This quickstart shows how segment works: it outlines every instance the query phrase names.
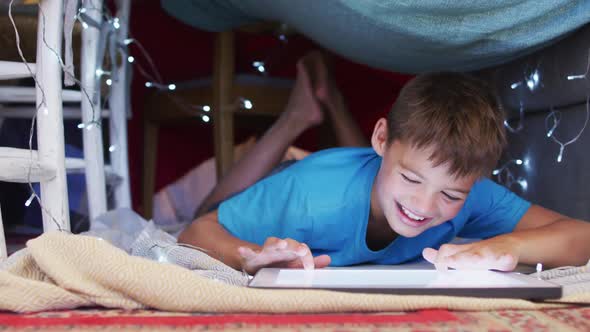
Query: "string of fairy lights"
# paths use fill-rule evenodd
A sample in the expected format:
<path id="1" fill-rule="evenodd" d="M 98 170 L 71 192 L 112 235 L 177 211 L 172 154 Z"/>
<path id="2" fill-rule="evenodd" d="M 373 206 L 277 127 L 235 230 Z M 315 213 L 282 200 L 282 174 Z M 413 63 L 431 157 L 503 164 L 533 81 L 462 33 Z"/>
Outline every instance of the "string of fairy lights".
<path id="1" fill-rule="evenodd" d="M 172 83 L 165 83 L 156 66 L 150 54 L 136 38 L 126 38 L 122 42 L 112 41 L 103 44 L 113 45 L 117 45 L 119 49 L 126 57 L 128 63 L 134 64 L 139 73 L 148 80 L 143 84 L 147 88 L 156 89 L 163 92 L 176 106 L 200 117 L 203 122 L 210 122 L 212 119 L 211 115 L 212 107 L 209 105 L 200 105 L 186 102 L 184 99 L 173 93 L 178 88 L 180 84 Z M 94 28 L 100 30 L 102 38 L 116 38 L 115 31 L 121 27 L 121 22 L 119 18 L 113 16 L 106 8 L 102 9 L 82 6 L 78 10 L 76 18 L 81 24 L 84 29 Z M 271 60 L 279 58 L 274 53 L 281 51 L 282 47 L 289 42 L 287 35 L 289 28 L 286 24 L 281 24 L 276 30 L 274 35 L 280 42 L 279 47 L 271 50 L 266 58 L 252 61 L 252 66 L 260 75 L 267 75 L 270 65 Z M 240 95 L 234 102 L 229 105 L 224 105 L 225 108 L 250 110 L 254 108 L 252 101 Z M 151 74 L 142 66 L 136 62 L 136 58 L 129 54 L 128 46 L 136 45 L 142 56 L 147 62 L 151 70 Z M 96 69 L 96 75 L 99 80 L 103 77 L 106 77 L 105 82 L 106 86 L 111 86 L 113 81 L 111 77 L 111 71 L 105 70 L 101 67 Z M 100 12 L 105 18 L 101 23 L 97 22 L 88 15 L 88 10 L 95 10 Z M 88 123 L 80 123 L 77 128 L 91 130 L 95 125 L 99 125 L 100 121 L 93 120 Z M 114 64 L 116 60 L 112 52 L 110 64 Z M 108 151 L 114 151 L 117 146 L 111 145 Z M 106 52 L 101 50 L 103 54 Z"/>
<path id="2" fill-rule="evenodd" d="M 147 88 L 151 88 L 166 92 L 172 92 L 177 90 L 177 83 L 165 83 L 156 66 L 150 54 L 140 42 L 135 38 L 127 38 L 121 41 L 111 40 L 102 44 L 107 45 L 115 45 L 123 57 L 129 64 L 133 64 L 139 73 L 148 80 L 143 84 Z M 121 27 L 121 22 L 119 18 L 113 17 L 109 11 L 105 8 L 101 9 L 96 8 L 80 7 L 75 17 L 81 24 L 84 29 L 94 28 L 101 31 L 101 37 L 112 39 L 117 37 L 115 31 Z M 210 122 L 211 118 L 210 114 L 212 110 L 211 105 L 200 105 L 188 103 L 182 98 L 172 93 L 164 94 L 178 107 L 188 111 L 200 117 L 203 122 Z M 105 84 L 110 87 L 113 82 L 112 71 L 103 69 L 100 64 L 95 73 L 99 83 L 104 78 Z M 151 73 L 146 70 L 141 64 L 137 63 L 135 57 L 129 54 L 129 46 L 135 45 L 149 66 Z M 238 97 L 234 105 L 236 108 L 248 110 L 254 107 L 253 103 L 249 99 L 242 97 Z M 100 120 L 93 118 L 90 122 L 78 124 L 78 128 L 90 130 L 100 124 Z M 93 19 L 88 14 L 88 10 L 97 10 L 106 18 L 100 23 Z M 114 143 L 109 146 L 109 151 L 112 152 L 116 150 L 116 146 Z M 117 62 L 115 57 L 111 51 L 111 65 Z M 287 39 L 280 35 L 279 39 L 283 41 Z M 106 50 L 98 50 L 104 55 Z"/>
<path id="3" fill-rule="evenodd" d="M 559 151 L 556 158 L 556 163 L 562 163 L 566 146 L 576 142 L 581 136 L 585 130 L 590 118 L 590 93 L 586 98 L 585 117 L 584 121 L 578 133 L 568 140 L 559 139 L 555 133 L 562 119 L 562 112 L 551 107 L 549 112 L 545 119 L 546 137 L 550 139 L 555 143 L 559 145 Z M 520 159 L 509 159 L 499 167 L 493 171 L 492 175 L 496 176 L 499 182 L 510 188 L 517 183 L 522 191 L 526 191 L 528 187 L 527 179 L 521 177 L 517 177 L 512 171 L 512 167 L 519 166 L 530 167 L 530 161 L 528 158 Z M 534 70 L 529 72 L 525 71 L 522 80 L 512 83 L 509 87 L 514 90 L 524 87 L 531 92 L 543 87 L 539 65 Z M 507 118 L 504 122 L 504 126 L 510 133 L 518 133 L 524 129 L 525 119 L 525 109 L 522 101 L 520 102 L 518 121 L 516 125 L 511 125 Z M 572 74 L 565 77 L 567 81 L 578 80 L 587 80 L 590 72 L 590 50 L 589 48 L 587 62 L 586 71 L 581 74 Z"/>
<path id="4" fill-rule="evenodd" d="M 278 53 L 282 51 L 282 50 L 289 42 L 287 35 L 289 28 L 289 26 L 283 23 L 279 26 L 275 32 L 275 36 L 280 43 L 279 43 L 278 47 L 273 48 L 269 51 L 264 59 L 257 59 L 251 62 L 251 66 L 260 74 L 267 75 L 272 64 L 273 60 L 281 58 Z"/>
<path id="5" fill-rule="evenodd" d="M 103 81 L 109 88 L 118 78 L 114 69 L 118 55 L 134 66 L 137 71 L 146 78 L 145 87 L 173 93 L 177 88 L 177 84 L 164 82 L 152 58 L 143 45 L 136 39 L 131 36 L 122 40 L 118 40 L 117 32 L 123 23 L 120 18 L 116 17 L 105 7 L 98 8 L 93 6 L 90 1 L 80 0 L 74 18 L 79 22 L 83 29 L 96 29 L 100 31 L 99 52 L 99 62 L 95 71 L 97 89 L 99 89 Z M 96 93 L 89 93 L 80 80 L 75 77 L 68 69 L 58 50 L 54 50 L 43 37 L 44 46 L 51 50 L 56 56 L 65 75 L 79 86 L 82 94 L 90 106 L 92 115 L 90 121 L 82 122 L 76 126 L 80 129 L 91 130 L 102 127 L 102 119 L 99 113 L 95 109 L 95 105 L 100 105 L 100 101 L 95 100 Z M 15 32 L 17 48 L 22 61 L 28 69 L 29 73 L 39 88 L 41 100 L 33 117 L 29 135 L 29 149 L 31 153 L 31 166 L 33 163 L 33 143 L 35 120 L 38 114 L 48 115 L 49 111 L 46 105 L 45 91 L 24 56 L 20 44 L 20 36 L 12 14 L 13 5 L 15 0 L 11 0 L 8 7 L 8 15 Z M 171 93 L 165 93 L 178 107 L 190 110 L 204 122 L 210 122 L 212 108 L 208 105 L 198 105 L 192 104 Z M 60 224 L 43 205 L 31 181 L 32 166 L 29 169 L 28 182 L 31 193 L 30 197 L 25 201 L 25 207 L 30 206 L 35 199 L 41 208 L 54 222 L 60 231 L 65 231 Z M 244 97 L 238 97 L 232 105 L 226 106 L 247 110 L 254 108 L 252 101 Z M 149 66 L 149 71 L 144 68 L 129 51 L 130 45 L 135 45 Z M 267 74 L 267 69 L 263 61 L 254 61 L 255 67 L 260 74 Z M 111 69 L 103 68 L 104 60 L 107 56 L 107 48 Z M 45 37 L 45 18 L 41 8 L 38 4 L 38 9 L 43 15 L 42 29 Z M 108 149 L 110 153 L 117 149 L 116 142 L 111 142 Z M 90 15 L 94 10 L 103 20 L 97 21 Z M 287 38 L 281 32 L 278 36 L 280 41 L 287 43 Z"/>

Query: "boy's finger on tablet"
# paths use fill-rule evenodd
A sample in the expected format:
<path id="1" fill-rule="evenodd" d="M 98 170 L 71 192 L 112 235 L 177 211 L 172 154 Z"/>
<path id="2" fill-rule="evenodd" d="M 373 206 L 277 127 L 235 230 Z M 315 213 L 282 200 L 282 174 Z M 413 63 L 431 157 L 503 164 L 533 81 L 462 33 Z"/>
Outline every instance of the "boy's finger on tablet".
<path id="1" fill-rule="evenodd" d="M 433 264 L 435 263 L 437 255 L 438 255 L 438 251 L 432 248 L 426 248 L 422 251 L 422 255 L 424 259 Z"/>
<path id="2" fill-rule="evenodd" d="M 434 263 L 436 270 L 439 271 L 443 272 L 448 270 L 448 265 L 444 263 L 438 262 L 436 263 Z"/>
<path id="3" fill-rule="evenodd" d="M 448 257 L 460 252 L 466 251 L 470 248 L 469 244 L 460 245 L 450 244 L 445 244 L 441 245 L 438 251 L 438 255 L 444 257 Z"/>
<path id="4" fill-rule="evenodd" d="M 312 256 L 310 251 L 308 251 L 308 253 L 302 256 L 300 256 L 300 259 L 305 270 L 311 270 L 315 268 L 315 266 L 314 257 Z"/>
<path id="5" fill-rule="evenodd" d="M 264 249 L 271 250 L 276 250 L 285 248 L 287 246 L 287 242 L 286 241 L 276 237 L 268 237 L 263 245 Z"/>
<path id="6" fill-rule="evenodd" d="M 466 252 L 464 253 L 460 253 L 451 258 L 450 266 L 457 269 L 486 270 L 511 271 L 516 267 L 517 259 L 510 255 L 494 256 L 496 255 L 487 255 L 476 252 Z"/>
<path id="7" fill-rule="evenodd" d="M 499 269 L 499 262 L 495 257 L 482 254 L 479 252 L 465 251 L 467 252 L 461 252 L 446 258 L 447 264 L 451 267 L 456 269 L 473 270 L 484 270 Z"/>
<path id="8" fill-rule="evenodd" d="M 315 268 L 322 268 L 327 266 L 331 263 L 331 259 L 330 256 L 326 255 L 319 255 L 321 256 L 314 257 L 314 260 Z"/>
<path id="9" fill-rule="evenodd" d="M 299 253 L 305 251 L 301 248 L 305 249 L 301 243 L 295 240 L 288 238 L 287 238 L 283 240 L 286 244 L 283 249 L 295 252 L 298 256 L 299 254 Z"/>
<path id="10" fill-rule="evenodd" d="M 258 254 L 251 249 L 252 248 L 244 247 L 238 247 L 238 252 L 242 258 L 247 259 L 254 257 Z"/>
<path id="11" fill-rule="evenodd" d="M 497 265 L 496 269 L 502 271 L 511 271 L 515 269 L 518 263 L 518 258 L 513 255 L 507 254 L 500 256 L 497 261 Z"/>
<path id="12" fill-rule="evenodd" d="M 290 245 L 290 249 L 292 246 L 292 248 L 297 256 L 299 257 L 304 269 L 311 269 L 315 268 L 314 259 L 309 248 L 306 244 L 298 242 L 294 240 L 291 240 Z"/>
<path id="13" fill-rule="evenodd" d="M 446 271 L 448 270 L 448 266 L 446 262 L 445 261 L 445 257 L 441 255 L 441 252 L 436 250 L 432 248 L 425 248 L 422 253 L 423 256 L 425 260 L 426 260 L 435 266 L 436 270 L 441 271 Z"/>

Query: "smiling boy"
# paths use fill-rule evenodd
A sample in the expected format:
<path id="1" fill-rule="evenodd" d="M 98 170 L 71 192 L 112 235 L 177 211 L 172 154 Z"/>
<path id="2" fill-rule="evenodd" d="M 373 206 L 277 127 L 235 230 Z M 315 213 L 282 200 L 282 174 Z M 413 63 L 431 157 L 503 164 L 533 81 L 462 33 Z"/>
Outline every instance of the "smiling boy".
<path id="1" fill-rule="evenodd" d="M 277 173 L 262 179 L 230 198 L 225 197 L 218 208 L 197 218 L 179 237 L 179 241 L 203 248 L 230 266 L 252 273 L 265 266 L 303 267 L 307 268 L 361 264 L 398 264 L 422 257 L 440 267 L 512 270 L 518 262 L 532 264 L 540 262 L 549 266 L 584 264 L 590 257 L 590 224 L 565 217 L 557 213 L 529 203 L 503 187 L 486 178 L 497 163 L 506 141 L 503 124 L 504 118 L 495 97 L 484 83 L 467 75 L 456 73 L 435 73 L 417 76 L 404 87 L 388 117 L 377 121 L 371 139 L 372 148 L 338 148 L 317 152 Z M 330 101 L 342 102 L 328 86 L 323 69 L 319 66 L 319 73 L 313 81 L 298 65 L 298 79 L 286 111 L 316 109 L 319 104 L 329 105 Z M 295 130 L 294 137 L 301 132 L 293 129 L 297 122 L 280 122 L 261 139 L 261 145 L 274 146 L 268 142 L 292 142 L 292 139 L 276 139 L 281 131 Z M 463 245 L 446 244 L 458 236 L 485 240 Z M 311 85 L 315 88 L 310 102 L 309 94 Z"/>

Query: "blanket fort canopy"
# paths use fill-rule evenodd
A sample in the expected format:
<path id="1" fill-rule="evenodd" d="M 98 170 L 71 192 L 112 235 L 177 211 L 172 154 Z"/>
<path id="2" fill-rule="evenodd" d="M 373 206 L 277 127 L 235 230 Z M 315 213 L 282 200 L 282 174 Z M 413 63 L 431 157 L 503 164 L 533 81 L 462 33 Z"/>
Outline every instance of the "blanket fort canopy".
<path id="1" fill-rule="evenodd" d="M 325 1 L 303 0 L 162 0 L 161 4 L 168 13 L 189 25 L 208 31 L 223 31 L 246 24 L 264 20 L 284 22 L 324 47 L 352 60 L 375 67 L 398 72 L 416 73 L 430 71 L 448 70 L 469 71 L 504 63 L 542 48 L 566 35 L 590 21 L 590 2 L 585 0 L 552 0 L 444 1 L 440 0 L 412 1 L 387 0 L 382 1 L 334 0 Z"/>

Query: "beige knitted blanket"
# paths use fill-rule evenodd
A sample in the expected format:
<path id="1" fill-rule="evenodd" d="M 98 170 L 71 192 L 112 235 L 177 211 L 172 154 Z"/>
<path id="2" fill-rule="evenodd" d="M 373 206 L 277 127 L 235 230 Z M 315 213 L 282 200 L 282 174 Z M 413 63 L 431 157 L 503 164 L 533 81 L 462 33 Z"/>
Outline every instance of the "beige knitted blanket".
<path id="1" fill-rule="evenodd" d="M 221 312 L 277 313 L 304 312 L 310 313 L 331 312 L 358 312 L 403 311 L 432 308 L 460 310 L 533 309 L 557 305 L 544 303 L 535 303 L 523 300 L 470 298 L 435 296 L 407 296 L 346 293 L 342 292 L 291 290 L 263 290 L 231 285 L 196 274 L 184 267 L 133 256 L 103 240 L 94 237 L 55 232 L 50 232 L 28 242 L 27 248 L 11 256 L 8 261 L 3 263 L 0 272 L 0 310 L 26 312 L 76 308 L 83 306 L 98 306 L 129 309 L 148 307 L 167 311 L 216 313 Z M 562 299 L 568 301 L 590 303 L 590 293 L 582 293 Z"/>

